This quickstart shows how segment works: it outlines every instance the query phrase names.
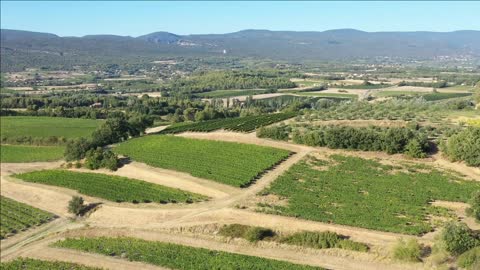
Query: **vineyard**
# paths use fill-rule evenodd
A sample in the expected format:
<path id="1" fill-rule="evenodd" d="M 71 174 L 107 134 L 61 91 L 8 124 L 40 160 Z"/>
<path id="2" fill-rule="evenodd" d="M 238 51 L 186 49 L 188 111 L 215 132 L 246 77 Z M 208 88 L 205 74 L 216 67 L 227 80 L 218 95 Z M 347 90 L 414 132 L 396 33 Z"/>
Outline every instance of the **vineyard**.
<path id="1" fill-rule="evenodd" d="M 53 161 L 62 159 L 64 151 L 64 147 L 56 146 L 32 146 L 10 145 L 0 145 L 1 150 L 0 153 L 0 161 L 7 163 L 29 162 L 46 161 Z"/>
<path id="2" fill-rule="evenodd" d="M 288 206 L 270 205 L 260 205 L 258 210 L 276 214 L 291 216 L 317 221 L 347 225 L 377 230 L 417 235 L 421 235 L 430 231 L 437 225 L 427 217 L 434 216 L 450 217 L 446 209 L 431 206 L 429 203 L 435 200 L 465 202 L 475 190 L 480 190 L 480 183 L 473 181 L 465 181 L 450 173 L 442 172 L 425 165 L 408 165 L 404 164 L 384 165 L 376 161 L 353 157 L 334 155 L 328 161 L 315 158 L 311 156 L 296 164 L 274 182 L 271 187 L 263 191 L 262 195 L 273 194 L 288 200 Z"/>
<path id="3" fill-rule="evenodd" d="M 2 262 L 0 265 L 0 269 L 5 270 L 65 270 L 101 270 L 101 268 L 94 268 L 72 263 L 61 262 L 57 261 L 53 262 L 27 258 L 19 258 L 15 260 L 7 262 Z"/>
<path id="4" fill-rule="evenodd" d="M 39 137 L 45 138 L 46 137 L 63 137 L 69 139 L 81 137 L 86 137 L 90 135 L 96 127 L 100 125 L 103 122 L 98 120 L 70 118 L 52 117 L 41 117 L 19 116 L 15 116 L 13 117 L 1 117 L 1 137 L 20 137 L 24 136 Z"/>
<path id="5" fill-rule="evenodd" d="M 53 219 L 54 219 L 54 215 L 36 208 L 27 205 L 2 196 L 0 196 L 0 238 L 3 239 L 11 235 L 25 230 L 29 228 L 43 224 Z"/>
<path id="6" fill-rule="evenodd" d="M 194 95 L 195 97 L 204 98 L 223 98 L 239 96 L 245 96 L 263 94 L 268 93 L 271 91 L 258 89 L 259 90 L 253 89 L 249 89 L 251 90 L 218 90 L 207 92 L 198 93 Z"/>
<path id="7" fill-rule="evenodd" d="M 299 265 L 281 261 L 251 256 L 180 245 L 167 243 L 149 241 L 131 238 L 108 238 L 102 237 L 98 238 L 84 238 L 74 239 L 70 238 L 53 244 L 56 247 L 72 249 L 109 256 L 121 257 L 132 261 L 138 261 L 173 269 L 192 270 L 204 270 L 219 269 L 230 270 L 239 269 L 264 270 L 273 269 L 277 270 L 286 269 L 292 270 L 303 269 L 322 269 L 322 268 L 303 265 Z"/>
<path id="8" fill-rule="evenodd" d="M 172 125 L 165 129 L 160 133 L 165 134 L 171 134 L 185 132 L 189 131 L 198 132 L 208 132 L 221 129 L 243 132 L 248 132 L 254 130 L 259 127 L 266 126 L 277 122 L 282 121 L 295 116 L 295 113 L 278 113 L 276 114 L 270 114 L 232 118 L 218 119 L 201 122 L 189 123 L 184 123 L 176 124 Z"/>
<path id="9" fill-rule="evenodd" d="M 170 203 L 183 202 L 190 203 L 206 199 L 205 197 L 187 192 L 143 181 L 123 177 L 107 175 L 95 173 L 83 173 L 64 170 L 45 170 L 15 175 L 16 177 L 29 182 L 63 187 L 75 190 L 82 194 L 90 196 L 97 197 L 116 202 L 131 202 L 135 203 L 146 202 Z"/>
<path id="10" fill-rule="evenodd" d="M 243 187 L 247 186 L 257 179 L 262 173 L 285 159 L 290 155 L 289 151 L 268 147 L 227 142 L 188 139 L 179 137 L 160 135 L 153 135 L 129 140 L 120 144 L 114 149 L 117 153 L 131 157 L 135 161 L 143 162 L 151 166 L 174 170 L 189 173 L 194 176 L 212 180 L 226 184 L 239 187 Z"/>

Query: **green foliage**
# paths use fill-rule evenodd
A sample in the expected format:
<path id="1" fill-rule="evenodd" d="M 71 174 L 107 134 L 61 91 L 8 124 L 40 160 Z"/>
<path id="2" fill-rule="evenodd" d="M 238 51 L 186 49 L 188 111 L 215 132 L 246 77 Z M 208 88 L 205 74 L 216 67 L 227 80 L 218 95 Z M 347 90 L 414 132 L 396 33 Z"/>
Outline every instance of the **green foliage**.
<path id="1" fill-rule="evenodd" d="M 325 232 L 313 232 L 305 231 L 292 234 L 281 238 L 280 242 L 289 244 L 294 245 L 319 249 L 338 248 L 350 250 L 366 252 L 369 249 L 367 245 L 349 240 L 347 238 L 332 232 L 327 231 Z"/>
<path id="2" fill-rule="evenodd" d="M 446 224 L 441 234 L 441 238 L 445 245 L 447 251 L 456 256 L 461 254 L 477 246 L 480 246 L 480 239 L 478 235 L 469 228 L 466 224 L 462 223 L 457 223 L 451 222 Z"/>
<path id="3" fill-rule="evenodd" d="M 68 212 L 78 216 L 78 214 L 79 216 L 85 207 L 83 198 L 78 196 L 73 196 L 71 200 L 69 201 L 68 206 Z"/>
<path id="4" fill-rule="evenodd" d="M 3 239 L 10 235 L 23 231 L 31 227 L 40 225 L 54 219 L 54 215 L 36 208 L 30 206 L 13 200 L 0 195 L 0 238 Z"/>
<path id="5" fill-rule="evenodd" d="M 266 189 L 263 193 L 276 195 L 289 201 L 287 206 L 266 207 L 263 211 L 278 214 L 318 221 L 392 232 L 418 235 L 432 230 L 432 225 L 427 221 L 427 217 L 431 214 L 441 215 L 428 203 L 434 200 L 441 200 L 465 202 L 472 192 L 480 189 L 480 183 L 473 181 L 466 181 L 446 172 L 441 172 L 429 166 L 422 166 L 420 172 L 416 166 L 405 165 L 387 166 L 373 160 L 336 155 L 332 155 L 328 169 L 318 169 L 325 167 L 325 162 L 312 157 L 303 160 L 293 166 Z"/>
<path id="6" fill-rule="evenodd" d="M 460 255 L 457 260 L 457 265 L 463 268 L 470 270 L 480 269 L 480 246 L 478 246 Z"/>
<path id="7" fill-rule="evenodd" d="M 237 238 L 243 238 L 251 242 L 256 242 L 275 236 L 275 232 L 270 229 L 262 227 L 257 227 L 238 224 L 232 224 L 223 226 L 220 230 L 219 234 L 226 237 Z"/>
<path id="8" fill-rule="evenodd" d="M 269 138 L 277 140 L 282 140 L 287 141 L 289 138 L 288 126 L 282 125 L 284 126 L 280 126 L 262 127 L 258 129 L 257 128 L 256 136 L 260 138 Z"/>
<path id="9" fill-rule="evenodd" d="M 65 148 L 64 157 L 66 161 L 70 161 L 79 160 L 85 158 L 87 152 L 93 147 L 91 141 L 85 138 L 79 138 L 68 142 Z"/>
<path id="10" fill-rule="evenodd" d="M 118 156 L 109 150 L 105 150 L 100 147 L 98 147 L 95 149 L 88 150 L 86 154 L 85 166 L 91 170 L 95 170 L 101 168 L 106 168 L 112 171 L 116 171 L 119 165 Z"/>
<path id="11" fill-rule="evenodd" d="M 208 132 L 220 129 L 230 130 L 235 131 L 248 132 L 260 127 L 265 126 L 294 117 L 296 113 L 278 113 L 274 114 L 266 114 L 233 118 L 229 118 L 212 120 L 194 123 L 184 123 L 180 124 L 172 125 L 160 132 L 162 134 L 171 134 L 185 132 L 189 131 L 200 132 Z"/>
<path id="12" fill-rule="evenodd" d="M 480 165 L 480 127 L 468 127 L 462 131 L 449 137 L 444 145 L 442 149 L 449 158 L 453 161 L 465 161 L 467 165 L 479 167 Z"/>
<path id="13" fill-rule="evenodd" d="M 227 142 L 190 139 L 178 137 L 161 135 L 152 135 L 126 141 L 114 148 L 114 152 L 131 157 L 135 161 L 143 162 L 151 166 L 175 170 L 189 173 L 194 176 L 212 180 L 226 184 L 239 187 L 243 187 L 247 186 L 257 179 L 262 173 L 283 160 L 289 156 L 289 151 L 268 147 Z"/>
<path id="14" fill-rule="evenodd" d="M 424 158 L 427 156 L 420 142 L 416 139 L 413 139 L 409 141 L 405 147 L 404 153 L 409 156 L 415 158 Z"/>
<path id="15" fill-rule="evenodd" d="M 67 248 L 110 256 L 120 256 L 131 261 L 138 261 L 173 269 L 190 270 L 204 270 L 219 269 L 232 270 L 239 269 L 266 270 L 273 269 L 277 270 L 323 269 L 318 267 L 294 264 L 286 262 L 263 258 L 251 256 L 212 250 L 167 243 L 149 241 L 131 238 L 102 238 L 87 238 L 73 239 L 69 238 L 54 244 L 54 247 Z"/>
<path id="16" fill-rule="evenodd" d="M 384 151 L 390 154 L 407 152 L 415 157 L 426 157 L 425 153 L 429 148 L 427 137 L 418 131 L 406 128 L 400 128 L 358 127 L 330 125 L 328 126 L 312 126 L 301 129 L 297 129 L 292 136 L 293 142 L 313 146 L 325 146 L 330 148 L 351 149 L 367 151 Z"/>
<path id="17" fill-rule="evenodd" d="M 58 138 L 72 139 L 82 137 L 88 137 L 94 129 L 102 123 L 102 121 L 86 119 L 78 119 L 55 117 L 43 117 L 17 116 L 9 117 L 3 116 L 0 118 L 1 128 L 1 133 L 2 141 L 8 139 L 12 142 L 12 138 L 30 137 L 33 138 L 42 138 L 45 140 L 43 144 L 48 143 L 48 140 L 52 140 L 52 142 L 58 141 Z"/>
<path id="18" fill-rule="evenodd" d="M 422 249 L 420 245 L 417 241 L 418 240 L 412 239 L 405 240 L 400 238 L 393 248 L 393 258 L 400 261 L 411 262 L 416 262 L 421 261 L 421 253 Z"/>
<path id="19" fill-rule="evenodd" d="M 77 264 L 57 261 L 44 261 L 35 259 L 25 258 L 20 258 L 7 262 L 1 262 L 0 267 L 3 270 L 52 270 L 102 270 L 99 268 L 89 267 Z"/>
<path id="20" fill-rule="evenodd" d="M 64 147 L 58 146 L 34 146 L 12 145 L 0 145 L 0 162 L 5 163 L 33 162 L 46 161 L 52 161 L 59 160 L 63 157 Z"/>
<path id="21" fill-rule="evenodd" d="M 224 98 L 240 96 L 246 96 L 270 93 L 274 92 L 276 91 L 268 90 L 254 89 L 251 89 L 247 90 L 218 90 L 196 94 L 194 95 L 195 97 L 204 98 Z"/>
<path id="22" fill-rule="evenodd" d="M 83 173 L 64 170 L 44 170 L 14 175 L 16 177 L 26 181 L 43 184 L 63 187 L 75 190 L 82 194 L 90 196 L 97 197 L 116 202 L 131 202 L 135 203 L 144 202 L 153 202 L 166 203 L 185 202 L 189 203 L 206 199 L 203 196 L 147 182 L 129 178 L 95 173 Z"/>
<path id="23" fill-rule="evenodd" d="M 467 214 L 474 217 L 477 221 L 478 222 L 480 222 L 480 191 L 477 191 L 473 193 L 471 198 L 469 201 L 470 206 L 467 210 Z"/>

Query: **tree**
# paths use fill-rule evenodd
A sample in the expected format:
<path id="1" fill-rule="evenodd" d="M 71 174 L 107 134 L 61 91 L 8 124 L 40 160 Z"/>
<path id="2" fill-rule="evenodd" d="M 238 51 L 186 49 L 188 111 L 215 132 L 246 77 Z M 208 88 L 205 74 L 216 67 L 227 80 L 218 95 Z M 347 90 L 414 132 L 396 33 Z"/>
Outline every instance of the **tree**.
<path id="1" fill-rule="evenodd" d="M 78 196 L 73 196 L 68 205 L 68 212 L 73 214 L 77 215 L 77 216 L 81 214 L 85 207 L 83 198 Z"/>
<path id="2" fill-rule="evenodd" d="M 65 160 L 68 161 L 79 160 L 84 158 L 88 150 L 91 149 L 92 145 L 91 141 L 88 140 L 84 138 L 80 138 L 68 142 L 64 153 Z"/>
<path id="3" fill-rule="evenodd" d="M 466 162 L 470 166 L 480 166 L 480 128 L 476 127 L 469 127 L 458 133 L 453 135 L 447 139 L 447 142 L 443 146 L 443 150 L 448 157 L 453 161 L 457 161 L 462 160 Z"/>

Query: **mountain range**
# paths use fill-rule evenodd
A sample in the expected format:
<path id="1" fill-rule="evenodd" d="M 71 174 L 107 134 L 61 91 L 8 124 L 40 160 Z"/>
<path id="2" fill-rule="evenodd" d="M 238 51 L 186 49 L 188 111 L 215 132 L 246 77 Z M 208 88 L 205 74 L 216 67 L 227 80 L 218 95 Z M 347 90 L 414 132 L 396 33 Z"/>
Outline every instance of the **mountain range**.
<path id="1" fill-rule="evenodd" d="M 1 29 L 1 52 L 3 69 L 27 60 L 36 65 L 44 62 L 77 61 L 107 58 L 110 59 L 180 57 L 194 56 L 198 57 L 217 56 L 249 57 L 254 58 L 293 61 L 316 60 L 338 60 L 367 59 L 383 57 L 424 60 L 439 58 L 459 58 L 480 59 L 480 31 L 469 30 L 449 32 L 367 32 L 351 29 L 343 29 L 318 32 L 274 31 L 264 30 L 245 30 L 233 33 L 219 34 L 179 35 L 167 32 L 157 32 L 136 37 L 109 35 L 89 35 L 81 37 L 61 37 L 54 34 L 5 29 Z"/>

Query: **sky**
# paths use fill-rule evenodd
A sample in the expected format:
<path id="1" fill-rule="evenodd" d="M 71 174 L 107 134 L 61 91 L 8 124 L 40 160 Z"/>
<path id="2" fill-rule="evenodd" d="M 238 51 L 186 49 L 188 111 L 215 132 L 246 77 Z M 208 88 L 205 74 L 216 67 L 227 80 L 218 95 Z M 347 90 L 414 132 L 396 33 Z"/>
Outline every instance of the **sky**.
<path id="1" fill-rule="evenodd" d="M 358 1 L 306 2 L 256 2 L 252 1 L 240 2 L 219 1 L 209 2 L 189 1 L 157 2 L 96 1 L 80 2 L 40 1 L 26 2 L 1 0 L 1 28 L 53 33 L 62 36 L 81 36 L 91 34 L 108 34 L 136 36 L 158 31 L 165 31 L 177 34 L 198 34 L 227 33 L 247 29 L 289 30 L 296 31 L 322 31 L 334 29 L 351 28 L 370 32 L 381 31 L 433 31 L 480 30 L 480 2 L 440 2 L 436 1 L 418 2 L 403 2 L 381 1 L 362 2 Z"/>

